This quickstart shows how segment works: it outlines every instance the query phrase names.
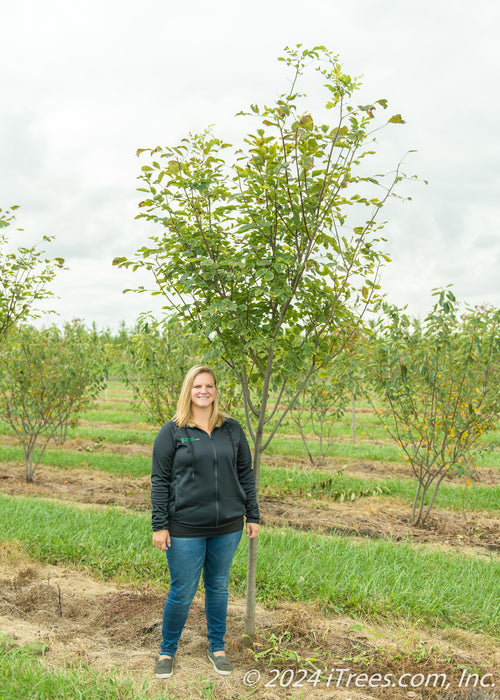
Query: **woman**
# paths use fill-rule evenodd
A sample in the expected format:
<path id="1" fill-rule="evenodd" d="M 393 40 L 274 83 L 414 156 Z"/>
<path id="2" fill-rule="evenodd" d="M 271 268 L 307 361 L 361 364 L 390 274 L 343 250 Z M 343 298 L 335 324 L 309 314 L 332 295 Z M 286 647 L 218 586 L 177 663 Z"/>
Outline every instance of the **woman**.
<path id="1" fill-rule="evenodd" d="M 228 594 L 227 588 L 231 564 L 242 534 L 244 516 L 246 516 L 246 533 L 249 538 L 256 538 L 259 530 L 259 515 L 250 450 L 243 429 L 236 420 L 223 416 L 218 407 L 216 378 L 212 369 L 202 364 L 189 369 L 182 386 L 175 416 L 161 428 L 154 442 L 152 474 L 152 511 L 153 545 L 166 552 L 171 581 L 168 596 L 164 607 L 160 653 L 154 671 L 158 678 L 170 678 L 173 673 L 173 659 L 202 571 L 205 590 L 205 609 L 207 621 L 208 656 L 216 672 L 227 676 L 233 670 L 224 650 Z"/>

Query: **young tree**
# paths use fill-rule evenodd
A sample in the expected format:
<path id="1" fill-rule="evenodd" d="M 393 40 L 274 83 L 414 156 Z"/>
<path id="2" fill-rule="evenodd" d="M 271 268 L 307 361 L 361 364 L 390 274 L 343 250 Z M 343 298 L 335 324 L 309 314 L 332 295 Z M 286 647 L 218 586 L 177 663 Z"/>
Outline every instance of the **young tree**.
<path id="1" fill-rule="evenodd" d="M 134 404 L 146 407 L 149 419 L 160 426 L 170 419 L 175 412 L 176 404 L 184 376 L 189 368 L 196 363 L 196 350 L 178 320 L 173 318 L 159 324 L 152 318 L 144 318 L 138 322 L 135 329 L 122 340 L 122 353 L 123 361 L 120 367 L 120 374 L 132 388 L 134 393 Z"/>
<path id="2" fill-rule="evenodd" d="M 65 261 L 61 258 L 48 259 L 43 257 L 44 251 L 38 250 L 34 247 L 18 247 L 15 252 L 9 250 L 9 242 L 5 231 L 0 231 L 0 339 L 4 337 L 9 329 L 21 320 L 38 315 L 34 306 L 36 302 L 54 295 L 47 287 L 55 276 L 58 269 L 62 269 Z M 19 208 L 14 206 L 4 211 L 0 208 L 0 229 L 5 229 L 11 225 L 15 218 L 13 212 Z M 44 236 L 43 241 L 49 242 L 54 238 L 50 236 Z"/>
<path id="3" fill-rule="evenodd" d="M 119 373 L 132 388 L 134 393 L 134 405 L 142 405 L 146 410 L 149 418 L 154 424 L 162 425 L 174 415 L 183 380 L 189 368 L 203 361 L 209 344 L 205 338 L 194 334 L 175 317 L 169 318 L 159 321 L 147 314 L 139 320 L 134 330 L 121 336 Z M 232 413 L 238 412 L 237 397 L 234 378 L 220 358 L 212 363 L 217 374 L 219 394 L 222 392 L 224 408 Z"/>
<path id="4" fill-rule="evenodd" d="M 343 72 L 337 58 L 322 46 L 309 50 L 298 47 L 281 58 L 292 72 L 291 88 L 270 107 L 251 106 L 251 113 L 259 123 L 255 133 L 247 134 L 242 148 L 228 152 L 229 145 L 209 132 L 184 138 L 178 147 L 138 151 L 149 154 L 149 162 L 142 167 L 143 194 L 140 217 L 159 225 L 160 231 L 132 260 L 116 257 L 114 264 L 150 270 L 167 303 L 193 330 L 212 340 L 213 353 L 226 361 L 241 384 L 248 430 L 254 443 L 254 472 L 258 490 L 261 455 L 310 378 L 332 354 L 340 350 L 355 325 L 361 307 L 371 303 L 376 296 L 379 264 L 388 257 L 378 248 L 381 241 L 377 216 L 401 176 L 399 168 L 387 178 L 373 177 L 360 167 L 374 142 L 376 115 L 388 105 L 385 100 L 356 107 L 350 102 L 359 83 Z M 313 116 L 297 86 L 307 69 L 315 69 L 326 91 L 327 123 L 319 113 Z M 247 634 L 255 634 L 256 539 L 250 542 L 247 596 Z M 281 403 L 290 380 L 296 384 L 286 406 Z M 399 114 L 387 121 L 403 122 Z"/>
<path id="5" fill-rule="evenodd" d="M 98 340 L 77 321 L 65 325 L 63 332 L 54 326 L 41 330 L 29 326 L 11 330 L 0 350 L 0 417 L 9 423 L 23 447 L 27 482 L 32 482 L 35 471 L 51 438 L 64 443 L 68 427 L 73 424 L 82 410 L 91 406 L 104 386 L 106 373 L 103 350 Z"/>
<path id="6" fill-rule="evenodd" d="M 389 435 L 399 444 L 418 482 L 412 510 L 412 523 L 422 525 L 430 513 L 440 485 L 446 476 L 453 473 L 473 476 L 476 472 L 473 456 L 485 431 L 493 426 L 500 414 L 500 311 L 493 308 L 469 309 L 460 316 L 457 302 L 452 291 L 438 291 L 438 301 L 423 322 L 410 318 L 394 306 L 385 306 L 386 316 L 380 321 L 365 357 L 364 365 L 371 385 L 382 397 L 387 408 L 381 415 Z"/>
<path id="7" fill-rule="evenodd" d="M 291 415 L 298 428 L 311 464 L 323 465 L 326 450 L 331 440 L 335 423 L 344 418 L 346 408 L 351 396 L 350 354 L 346 351 L 333 356 L 332 361 L 322 367 L 311 379 L 295 402 Z M 310 444 L 313 439 L 317 444 L 317 456 L 313 455 Z M 310 433 L 314 435 L 312 439 Z"/>

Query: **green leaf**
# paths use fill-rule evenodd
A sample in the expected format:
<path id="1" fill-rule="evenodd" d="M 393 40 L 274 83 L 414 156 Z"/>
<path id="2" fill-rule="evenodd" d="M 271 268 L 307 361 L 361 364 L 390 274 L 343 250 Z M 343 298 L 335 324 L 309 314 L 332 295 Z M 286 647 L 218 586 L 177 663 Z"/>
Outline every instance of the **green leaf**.
<path id="1" fill-rule="evenodd" d="M 388 121 L 388 123 L 395 123 L 404 124 L 406 123 L 404 119 L 402 118 L 401 114 L 395 114 L 397 115 L 393 115 Z"/>

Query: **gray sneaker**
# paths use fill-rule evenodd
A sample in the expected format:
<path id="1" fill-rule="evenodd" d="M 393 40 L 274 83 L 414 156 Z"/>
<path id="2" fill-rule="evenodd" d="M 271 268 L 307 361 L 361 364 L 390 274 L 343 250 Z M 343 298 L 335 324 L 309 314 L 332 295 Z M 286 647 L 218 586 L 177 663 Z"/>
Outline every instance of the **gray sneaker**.
<path id="1" fill-rule="evenodd" d="M 224 655 L 215 656 L 211 651 L 208 651 L 208 658 L 212 663 L 214 667 L 215 671 L 221 675 L 230 675 L 232 672 L 232 666 L 228 658 Z"/>
<path id="2" fill-rule="evenodd" d="M 155 666 L 155 674 L 157 678 L 164 679 L 170 678 L 173 674 L 173 658 L 165 658 L 163 659 L 157 659 Z"/>

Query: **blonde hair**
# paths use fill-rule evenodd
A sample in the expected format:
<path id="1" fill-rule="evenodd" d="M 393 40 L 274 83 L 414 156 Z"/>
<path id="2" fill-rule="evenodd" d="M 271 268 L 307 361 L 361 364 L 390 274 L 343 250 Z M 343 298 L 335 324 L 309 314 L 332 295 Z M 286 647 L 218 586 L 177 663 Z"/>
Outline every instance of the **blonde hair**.
<path id="1" fill-rule="evenodd" d="M 192 414 L 191 393 L 194 381 L 197 376 L 202 373 L 209 373 L 214 381 L 214 385 L 217 390 L 217 380 L 214 371 L 209 367 L 205 365 L 194 365 L 187 373 L 183 382 L 178 400 L 177 407 L 173 420 L 179 427 L 190 426 L 195 426 Z M 209 422 L 209 427 L 210 431 L 215 427 L 219 427 L 223 423 L 225 416 L 219 409 L 218 404 L 218 395 L 216 389 L 214 401 L 212 405 L 212 413 Z"/>

